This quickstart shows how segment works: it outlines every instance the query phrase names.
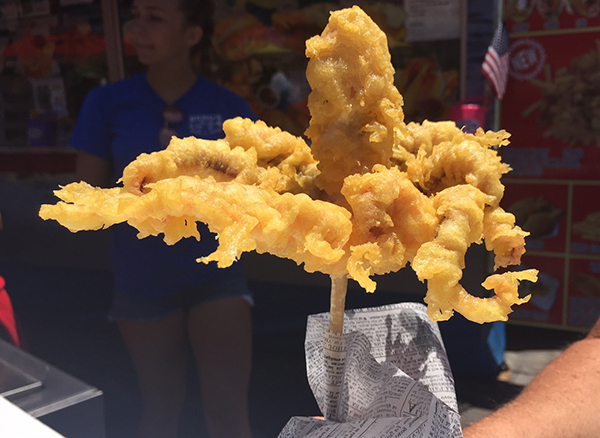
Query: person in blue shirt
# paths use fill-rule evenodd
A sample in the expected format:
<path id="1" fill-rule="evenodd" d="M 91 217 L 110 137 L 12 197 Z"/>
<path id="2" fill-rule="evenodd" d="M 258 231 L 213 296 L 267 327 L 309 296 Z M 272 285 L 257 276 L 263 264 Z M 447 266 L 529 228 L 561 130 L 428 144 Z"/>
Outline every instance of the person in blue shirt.
<path id="1" fill-rule="evenodd" d="M 116 322 L 131 356 L 139 381 L 142 399 L 142 413 L 139 429 L 139 438 L 175 438 L 185 397 L 188 350 L 193 353 L 197 367 L 207 428 L 211 437 L 250 438 L 247 398 L 251 358 L 251 298 L 240 261 L 227 269 L 220 269 L 214 264 L 204 265 L 196 262 L 197 258 L 216 250 L 217 242 L 204 225 L 200 223 L 201 241 L 185 239 L 170 247 L 159 237 L 137 238 L 135 229 L 125 224 L 113 228 L 111 255 L 114 275 L 115 295 L 110 315 Z M 212 139 L 223 137 L 222 121 L 238 116 L 256 119 L 247 104 L 239 97 L 196 73 L 192 60 L 196 50 L 208 47 L 212 29 L 212 6 L 208 0 L 133 0 L 131 37 L 139 60 L 146 68 L 145 72 L 91 91 L 83 104 L 69 143 L 78 150 L 77 178 L 99 187 L 114 186 L 126 166 L 140 154 L 161 150 L 167 145 L 171 135 Z"/>

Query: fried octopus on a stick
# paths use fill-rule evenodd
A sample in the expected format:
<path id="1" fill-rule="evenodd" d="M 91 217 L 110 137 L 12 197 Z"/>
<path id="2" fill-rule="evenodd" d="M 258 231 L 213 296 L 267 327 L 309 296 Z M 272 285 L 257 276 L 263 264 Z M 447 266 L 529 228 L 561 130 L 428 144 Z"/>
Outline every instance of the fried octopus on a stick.
<path id="1" fill-rule="evenodd" d="M 436 321 L 449 319 L 455 310 L 478 323 L 507 319 L 513 305 L 528 301 L 518 295 L 519 280 L 536 281 L 537 270 L 492 274 L 482 285 L 496 292 L 492 298 L 475 298 L 460 286 L 466 251 L 471 244 L 484 241 L 487 249 L 494 252 L 496 268 L 519 264 L 527 234 L 514 224 L 514 217 L 499 206 L 504 190 L 500 178 L 510 170 L 501 160 L 495 148 L 508 144 L 508 135 L 505 131 L 469 134 L 463 132 L 452 122 L 404 123 L 401 96 L 393 84 L 393 70 L 384 34 L 359 7 L 333 12 L 324 33 L 307 41 L 307 76 L 312 89 L 308 102 L 312 120 L 306 133 L 311 142 L 258 122 L 238 118 L 224 122 L 225 139 L 214 141 L 174 138 L 166 150 L 140 156 L 124 170 L 121 187 L 100 190 L 82 182 L 70 184 L 55 193 L 64 202 L 41 206 L 40 217 L 56 220 L 73 231 L 103 228 L 122 221 L 140 230 L 139 237 L 162 234 L 169 245 L 185 237 L 200 238 L 194 222 L 203 221 L 219 236 L 219 248 L 200 262 L 216 261 L 220 267 L 228 267 L 245 251 L 267 252 L 296 261 L 310 272 L 319 271 L 331 275 L 332 285 L 330 331 L 342 332 L 347 277 L 355 280 L 370 293 L 376 289 L 372 276 L 398 271 L 410 263 L 420 279 L 429 283 L 426 298 L 429 316 Z"/>

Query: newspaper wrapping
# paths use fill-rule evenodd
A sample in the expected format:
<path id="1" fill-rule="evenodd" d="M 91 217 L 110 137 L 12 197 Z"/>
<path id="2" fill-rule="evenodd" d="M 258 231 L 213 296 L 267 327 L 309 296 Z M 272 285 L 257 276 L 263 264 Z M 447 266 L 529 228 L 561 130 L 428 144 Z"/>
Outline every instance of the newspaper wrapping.
<path id="1" fill-rule="evenodd" d="M 280 433 L 279 438 L 364 438 L 369 437 L 386 438 L 462 438 L 462 433 L 452 374 L 438 326 L 428 318 L 425 305 L 414 303 L 403 303 L 381 307 L 345 311 L 344 335 L 327 331 L 328 313 L 309 315 L 305 343 L 308 380 L 325 420 L 294 416 Z"/>

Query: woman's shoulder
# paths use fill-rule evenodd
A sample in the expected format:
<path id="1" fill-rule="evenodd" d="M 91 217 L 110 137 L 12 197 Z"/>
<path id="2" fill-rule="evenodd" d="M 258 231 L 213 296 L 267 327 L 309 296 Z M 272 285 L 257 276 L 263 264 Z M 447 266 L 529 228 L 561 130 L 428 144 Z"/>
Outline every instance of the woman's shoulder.
<path id="1" fill-rule="evenodd" d="M 214 97 L 218 97 L 222 99 L 238 100 L 242 101 L 244 99 L 238 95 L 224 86 L 214 81 L 200 75 L 198 80 L 199 88 L 202 93 L 209 93 Z"/>
<path id="2" fill-rule="evenodd" d="M 202 77 L 199 81 L 199 85 L 196 89 L 197 93 L 196 98 L 196 102 L 203 102 L 211 108 L 223 114 L 227 118 L 238 116 L 253 118 L 255 117 L 248 104 L 245 99 L 222 85 L 208 79 Z"/>
<path id="3" fill-rule="evenodd" d="M 85 106 L 108 113 L 114 112 L 119 107 L 128 106 L 133 102 L 138 102 L 144 99 L 145 91 L 143 85 L 143 76 L 136 75 L 131 77 L 96 87 L 91 90 L 86 97 Z"/>
<path id="4" fill-rule="evenodd" d="M 137 74 L 130 77 L 96 87 L 89 93 L 101 97 L 115 99 L 119 100 L 127 97 L 133 95 L 140 93 L 144 78 L 142 74 Z"/>

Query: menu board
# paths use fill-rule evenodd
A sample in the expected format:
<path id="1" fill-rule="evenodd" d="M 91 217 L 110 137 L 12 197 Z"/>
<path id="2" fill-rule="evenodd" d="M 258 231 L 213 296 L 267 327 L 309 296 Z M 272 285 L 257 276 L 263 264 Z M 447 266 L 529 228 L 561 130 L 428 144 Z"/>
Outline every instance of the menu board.
<path id="1" fill-rule="evenodd" d="M 531 297 L 528 303 L 515 307 L 513 312 L 510 316 L 510 320 L 515 321 L 521 321 L 558 326 L 562 325 L 564 308 L 564 301 L 565 261 L 561 258 L 552 258 L 540 256 L 525 255 L 522 260 L 522 264 L 519 268 L 535 268 L 540 270 L 538 277 L 538 281 L 535 283 L 524 282 L 521 286 L 523 294 L 530 294 Z"/>
<path id="2" fill-rule="evenodd" d="M 600 127 L 598 123 L 600 112 L 600 101 L 597 97 L 600 91 L 600 32 L 584 33 L 565 33 L 517 38 L 511 38 L 510 76 L 505 97 L 502 102 L 502 126 L 512 134 L 511 142 L 518 147 L 507 148 L 503 153 L 513 169 L 512 176 L 540 178 L 596 179 L 600 173 Z"/>
<path id="3" fill-rule="evenodd" d="M 568 292 L 568 324 L 574 326 L 589 326 L 594 323 L 600 313 L 600 205 L 592 201 L 600 197 L 600 185 L 593 185 L 589 186 L 575 186 L 573 194 L 572 223 L 570 241 L 570 282 Z"/>
<path id="4" fill-rule="evenodd" d="M 531 33 L 561 30 L 581 30 L 600 26 L 600 3 L 593 0 L 505 0 L 504 15 L 507 22 L 509 32 L 517 37 L 519 33 Z"/>
<path id="5" fill-rule="evenodd" d="M 502 202 L 502 207 L 515 215 L 516 223 L 531 234 L 525 238 L 527 251 L 518 269 L 537 268 L 540 272 L 538 282 L 534 284 L 526 282 L 521 284 L 520 296 L 531 294 L 530 302 L 517 307 L 511 317 L 512 321 L 565 328 L 586 329 L 592 326 L 600 315 L 600 206 L 592 201 L 600 198 L 600 181 L 525 179 L 507 178 L 505 195 Z"/>
<path id="6" fill-rule="evenodd" d="M 527 253 L 522 264 L 541 271 L 537 285 L 522 285 L 522 294 L 532 293 L 531 301 L 514 312 L 513 320 L 532 324 L 564 328 L 583 329 L 590 328 L 600 315 L 600 207 L 591 201 L 600 195 L 600 54 L 600 1 L 523 0 L 504 0 L 504 17 L 510 37 L 510 68 L 506 94 L 501 103 L 501 127 L 511 133 L 511 144 L 500 152 L 512 169 L 505 179 L 506 193 L 502 206 L 515 215 L 517 224 L 530 233 L 526 240 Z"/>

